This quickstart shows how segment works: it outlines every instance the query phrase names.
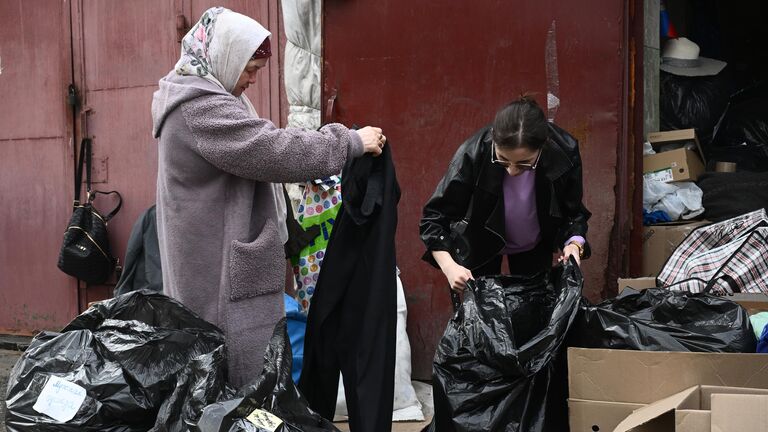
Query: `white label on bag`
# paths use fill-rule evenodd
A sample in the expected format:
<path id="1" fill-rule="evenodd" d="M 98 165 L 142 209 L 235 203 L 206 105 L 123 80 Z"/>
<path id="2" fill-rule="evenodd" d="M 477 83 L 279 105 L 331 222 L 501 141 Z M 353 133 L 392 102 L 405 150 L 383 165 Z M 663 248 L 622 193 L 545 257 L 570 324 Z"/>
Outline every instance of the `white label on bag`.
<path id="1" fill-rule="evenodd" d="M 280 425 L 282 425 L 283 421 L 269 412 L 258 409 L 255 409 L 246 419 L 255 425 L 260 428 L 271 432 L 275 432 Z"/>
<path id="2" fill-rule="evenodd" d="M 644 178 L 651 180 L 657 180 L 663 182 L 669 182 L 673 181 L 673 172 L 671 168 L 667 168 L 669 169 L 665 169 L 657 171 L 644 174 Z"/>
<path id="3" fill-rule="evenodd" d="M 47 415 L 61 423 L 65 423 L 72 419 L 76 414 L 85 400 L 86 394 L 85 388 L 56 376 L 51 376 L 43 388 L 33 407 L 33 409 L 39 413 Z"/>

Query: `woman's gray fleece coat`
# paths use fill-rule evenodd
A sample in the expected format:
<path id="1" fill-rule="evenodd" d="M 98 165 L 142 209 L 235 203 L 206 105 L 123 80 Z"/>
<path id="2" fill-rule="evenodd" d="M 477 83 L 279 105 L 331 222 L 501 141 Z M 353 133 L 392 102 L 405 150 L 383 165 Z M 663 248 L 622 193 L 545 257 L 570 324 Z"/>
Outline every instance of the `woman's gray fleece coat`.
<path id="1" fill-rule="evenodd" d="M 285 277 L 285 260 L 277 224 L 275 199 L 271 183 L 298 182 L 339 174 L 348 157 L 357 157 L 363 153 L 363 145 L 357 133 L 337 124 L 327 125 L 318 132 L 295 129 L 278 129 L 269 120 L 255 118 L 237 98 L 205 79 L 194 76 L 179 76 L 172 72 L 161 80 L 152 102 L 153 134 L 159 141 L 159 160 L 157 184 L 157 224 L 165 294 L 177 299 L 207 320 L 221 327 L 227 338 L 229 376 L 231 383 L 240 387 L 260 374 L 265 350 L 275 325 L 284 314 L 283 292 Z"/>

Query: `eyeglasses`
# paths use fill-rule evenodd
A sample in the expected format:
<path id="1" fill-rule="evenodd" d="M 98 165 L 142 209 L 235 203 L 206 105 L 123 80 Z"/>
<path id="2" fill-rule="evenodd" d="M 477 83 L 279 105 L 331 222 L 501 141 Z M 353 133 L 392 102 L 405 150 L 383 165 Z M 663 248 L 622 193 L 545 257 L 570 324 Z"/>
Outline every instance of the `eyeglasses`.
<path id="1" fill-rule="evenodd" d="M 543 146 L 539 151 L 536 158 L 533 163 L 515 163 L 513 164 L 507 161 L 503 161 L 496 158 L 496 144 L 492 142 L 491 163 L 504 167 L 506 169 L 513 166 L 514 167 L 521 170 L 536 170 L 543 150 Z"/>

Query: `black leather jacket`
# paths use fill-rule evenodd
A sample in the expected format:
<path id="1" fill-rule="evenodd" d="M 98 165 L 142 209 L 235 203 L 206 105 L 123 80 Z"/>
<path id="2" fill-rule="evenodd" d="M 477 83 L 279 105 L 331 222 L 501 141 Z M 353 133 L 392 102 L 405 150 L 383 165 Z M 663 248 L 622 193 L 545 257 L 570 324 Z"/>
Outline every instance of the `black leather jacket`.
<path id="1" fill-rule="evenodd" d="M 490 126 L 486 126 L 464 142 L 455 154 L 445 175 L 424 208 L 420 226 L 420 235 L 428 250 L 422 258 L 437 268 L 431 251 L 450 251 L 456 260 L 458 251 L 463 258 L 460 263 L 471 270 L 478 268 L 499 254 L 505 246 L 505 221 L 502 183 L 506 170 L 502 167 L 491 163 L 491 144 Z M 582 167 L 577 140 L 564 130 L 549 122 L 550 138 L 543 148 L 536 174 L 536 201 L 542 237 L 541 241 L 551 245 L 553 251 L 561 249 L 568 238 L 579 235 L 586 239 L 587 221 L 592 214 L 583 206 Z M 460 246 L 451 237 L 451 225 L 464 219 L 468 220 Z M 587 242 L 584 249 L 584 258 L 590 257 L 590 248 Z"/>

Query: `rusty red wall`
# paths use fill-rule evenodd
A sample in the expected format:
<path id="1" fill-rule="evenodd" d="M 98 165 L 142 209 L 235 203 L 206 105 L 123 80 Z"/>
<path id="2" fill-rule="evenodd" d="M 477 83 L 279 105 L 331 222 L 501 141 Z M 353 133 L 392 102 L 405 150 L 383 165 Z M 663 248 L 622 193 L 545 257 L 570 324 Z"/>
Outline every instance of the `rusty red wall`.
<path id="1" fill-rule="evenodd" d="M 585 293 L 595 298 L 601 291 L 608 262 L 609 236 L 614 222 L 617 148 L 622 144 L 625 56 L 625 14 L 623 2 L 584 0 L 574 2 L 505 0 L 476 2 L 460 1 L 328 1 L 324 3 L 324 58 L 323 81 L 324 98 L 338 89 L 335 117 L 342 122 L 382 126 L 391 141 L 403 194 L 399 209 L 398 258 L 409 306 L 409 333 L 414 355 L 414 376 L 423 378 L 431 376 L 431 357 L 437 340 L 442 334 L 450 312 L 447 284 L 442 274 L 419 259 L 424 249 L 417 232 L 422 206 L 434 190 L 456 148 L 473 131 L 491 121 L 496 110 L 525 91 L 534 91 L 545 106 L 547 91 L 553 88 L 553 80 L 547 81 L 546 57 L 548 32 L 554 24 L 559 92 L 561 104 L 555 121 L 579 139 L 584 166 L 585 202 L 593 213 L 589 236 L 595 255 L 583 265 L 586 276 Z"/>
<path id="2" fill-rule="evenodd" d="M 177 16 L 183 16 L 188 26 L 194 23 L 206 8 L 221 5 L 251 16 L 266 26 L 275 36 L 282 33 L 277 0 L 255 2 L 244 0 L 215 1 L 207 0 L 76 0 L 72 1 L 44 0 L 33 2 L 8 0 L 0 2 L 0 14 L 7 22 L 0 26 L 0 91 L 3 95 L 0 122 L 0 215 L 0 331 L 32 332 L 41 329 L 58 329 L 71 320 L 78 310 L 76 281 L 57 269 L 56 260 L 71 209 L 73 183 L 74 145 L 85 135 L 93 138 L 95 189 L 120 191 L 124 198 L 123 208 L 108 226 L 113 253 L 123 261 L 130 230 L 138 215 L 155 202 L 157 162 L 156 142 L 151 134 L 150 103 L 159 79 L 172 69 L 180 53 L 177 34 Z M 279 72 L 281 52 L 276 52 L 266 71 L 261 74 L 259 84 L 247 92 L 260 114 L 279 122 L 283 110 L 280 101 L 281 85 Z M 111 296 L 112 285 L 81 287 L 81 305 Z M 68 84 L 75 83 L 81 96 L 81 114 L 75 123 L 65 100 Z M 113 201 L 99 197 L 95 205 L 102 211 L 109 210 Z"/>
<path id="3" fill-rule="evenodd" d="M 41 328 L 56 328 L 67 322 L 76 311 L 75 281 L 59 271 L 56 266 L 59 248 L 72 208 L 73 181 L 68 179 L 72 177 L 71 115 L 65 100 L 66 90 L 72 76 L 70 58 L 69 37 L 69 12 L 67 3 L 60 1 L 34 2 L 8 0 L 0 2 L 0 16 L 4 20 L 0 30 L 0 92 L 2 99 L 0 110 L 0 332 L 28 331 Z"/>

